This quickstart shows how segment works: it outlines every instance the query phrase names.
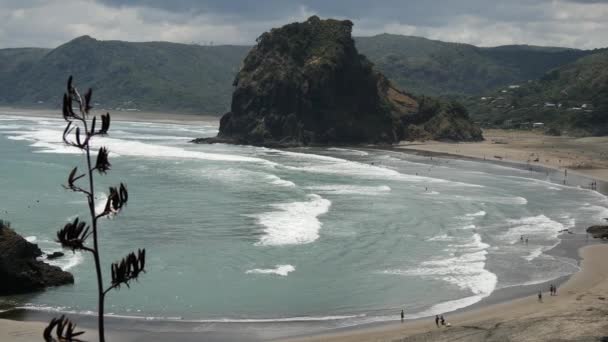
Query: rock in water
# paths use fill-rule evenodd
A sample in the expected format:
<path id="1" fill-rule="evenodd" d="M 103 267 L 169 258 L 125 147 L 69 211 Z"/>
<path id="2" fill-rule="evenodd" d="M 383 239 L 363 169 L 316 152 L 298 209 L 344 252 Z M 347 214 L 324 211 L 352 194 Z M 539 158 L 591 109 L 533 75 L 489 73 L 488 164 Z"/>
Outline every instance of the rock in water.
<path id="1" fill-rule="evenodd" d="M 215 138 L 194 140 L 197 142 L 220 142 L 272 146 L 292 146 L 316 144 L 394 143 L 404 139 L 427 139 L 482 140 L 480 129 L 471 123 L 463 107 L 445 104 L 429 98 L 418 99 L 411 95 L 398 89 L 380 73 L 374 70 L 372 63 L 364 56 L 358 53 L 351 35 L 353 25 L 351 21 L 322 20 L 314 16 L 305 22 L 290 24 L 263 34 L 258 38 L 256 46 L 250 51 L 235 79 L 231 110 L 221 118 L 219 135 Z"/>
<path id="2" fill-rule="evenodd" d="M 13 230 L 7 227 L 0 226 L 0 295 L 6 295 L 31 292 L 44 289 L 45 287 L 72 284 L 74 280 L 73 276 L 69 273 L 62 270 L 58 267 L 49 265 L 36 259 L 43 254 L 38 246 L 27 241 Z"/>

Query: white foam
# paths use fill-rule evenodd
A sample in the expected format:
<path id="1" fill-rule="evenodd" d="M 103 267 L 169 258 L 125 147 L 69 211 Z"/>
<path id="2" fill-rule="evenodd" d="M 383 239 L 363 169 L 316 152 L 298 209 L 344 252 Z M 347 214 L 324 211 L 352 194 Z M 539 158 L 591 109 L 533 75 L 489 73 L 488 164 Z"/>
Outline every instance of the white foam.
<path id="1" fill-rule="evenodd" d="M 271 206 L 276 210 L 256 215 L 257 223 L 264 227 L 264 234 L 256 244 L 266 246 L 274 246 L 300 244 L 305 244 L 313 242 L 319 238 L 319 231 L 322 225 L 317 216 L 327 213 L 331 205 L 330 201 L 315 194 L 307 195 L 308 201 L 276 204 Z"/>
<path id="2" fill-rule="evenodd" d="M 334 174 L 373 179 L 380 179 L 384 180 L 389 179 L 407 182 L 428 183 L 432 183 L 470 187 L 484 187 L 481 185 L 459 182 L 442 179 L 401 173 L 397 171 L 386 167 L 363 163 L 332 157 L 312 154 L 287 151 L 273 150 L 266 150 L 275 154 L 282 155 L 290 157 L 292 161 L 298 162 L 299 166 L 282 166 L 290 170 L 326 174 Z M 305 163 L 306 160 L 315 161 L 311 163 Z"/>
<path id="3" fill-rule="evenodd" d="M 506 221 L 511 227 L 508 231 L 500 235 L 501 238 L 512 244 L 520 242 L 521 235 L 523 235 L 529 239 L 534 245 L 534 240 L 543 240 L 541 241 L 552 240 L 557 241 L 559 233 L 561 230 L 565 229 L 564 225 L 559 222 L 553 220 L 544 215 L 537 215 L 539 216 L 527 217 L 519 219 L 510 219 Z"/>
<path id="4" fill-rule="evenodd" d="M 284 180 L 279 177 L 275 175 L 267 175 L 266 178 L 271 184 L 279 186 L 291 187 L 295 187 L 297 185 L 296 184 L 290 181 Z"/>
<path id="5" fill-rule="evenodd" d="M 80 264 L 84 261 L 84 257 L 80 251 L 73 252 L 71 251 L 67 251 L 64 256 L 54 259 L 50 260 L 46 259 L 45 262 L 51 265 L 60 267 L 64 271 L 71 269 Z M 48 253 L 55 252 L 53 251 Z"/>
<path id="6" fill-rule="evenodd" d="M 329 194 L 348 195 L 358 194 L 361 195 L 380 195 L 385 194 L 391 191 L 390 187 L 385 185 L 377 186 L 362 186 L 339 184 L 334 184 L 332 185 L 325 185 L 309 186 L 305 188 L 308 190 Z"/>
<path id="7" fill-rule="evenodd" d="M 26 241 L 31 243 L 36 242 L 37 238 L 36 236 L 29 236 L 25 237 L 25 239 Z"/>
<path id="8" fill-rule="evenodd" d="M 491 246 L 483 242 L 479 234 L 474 234 L 466 243 L 458 245 L 450 245 L 459 250 L 458 254 L 452 257 L 427 261 L 421 263 L 418 268 L 402 270 L 386 270 L 381 273 L 387 274 L 426 277 L 433 279 L 441 280 L 457 286 L 464 291 L 470 291 L 472 295 L 464 298 L 443 303 L 436 305 L 420 315 L 427 315 L 454 310 L 471 305 L 490 295 L 496 287 L 497 283 L 497 278 L 495 274 L 485 269 L 486 255 L 489 253 L 485 250 Z"/>
<path id="9" fill-rule="evenodd" d="M 426 241 L 451 241 L 455 239 L 455 237 L 447 234 L 443 234 L 439 235 L 430 238 Z"/>
<path id="10" fill-rule="evenodd" d="M 440 193 L 436 191 L 426 191 L 422 194 L 427 195 L 439 195 Z"/>
<path id="11" fill-rule="evenodd" d="M 248 270 L 244 273 L 249 274 L 269 274 L 273 275 L 286 276 L 291 272 L 295 271 L 295 267 L 291 265 L 287 264 L 288 265 L 276 265 L 275 268 L 265 269 L 254 269 Z"/>
<path id="12" fill-rule="evenodd" d="M 358 150 L 350 149 L 338 148 L 332 147 L 327 149 L 330 151 L 333 151 L 341 153 L 346 155 L 365 156 L 370 155 L 367 152 Z"/>
<path id="13" fill-rule="evenodd" d="M 277 164 L 260 158 L 249 157 L 231 154 L 211 153 L 193 150 L 188 150 L 184 148 L 175 146 L 167 146 L 156 144 L 151 144 L 138 141 L 98 136 L 91 140 L 92 146 L 92 150 L 95 151 L 102 146 L 106 146 L 112 152 L 121 156 L 132 156 L 154 158 L 168 158 L 191 159 L 233 162 L 242 162 L 257 163 L 269 165 L 275 165 Z M 63 154 L 70 153 L 75 154 L 82 153 L 78 149 L 67 146 L 61 141 L 61 127 L 55 130 L 44 127 L 33 131 L 14 131 L 10 132 L 14 136 L 9 136 L 8 139 L 19 140 L 24 140 L 32 142 L 31 146 L 37 148 L 38 152 L 43 153 L 58 153 Z"/>
<path id="14" fill-rule="evenodd" d="M 468 217 L 481 217 L 486 216 L 486 212 L 484 211 L 478 211 L 480 212 L 466 214 L 465 216 Z"/>

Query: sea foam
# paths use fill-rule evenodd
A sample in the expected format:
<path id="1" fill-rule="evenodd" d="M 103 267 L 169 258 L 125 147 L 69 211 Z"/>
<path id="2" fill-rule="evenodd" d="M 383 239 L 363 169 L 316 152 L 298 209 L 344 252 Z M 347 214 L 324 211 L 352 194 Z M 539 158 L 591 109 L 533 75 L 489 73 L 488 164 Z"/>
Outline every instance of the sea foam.
<path id="1" fill-rule="evenodd" d="M 307 196 L 308 201 L 273 204 L 272 206 L 275 210 L 259 214 L 253 216 L 257 219 L 257 223 L 264 227 L 264 233 L 257 244 L 264 246 L 277 246 L 284 245 L 305 244 L 313 242 L 319 238 L 319 231 L 322 225 L 317 216 L 327 213 L 331 205 L 331 201 L 327 200 L 316 194 L 311 194 Z"/>
<path id="2" fill-rule="evenodd" d="M 295 267 L 291 265 L 287 264 L 285 265 L 276 265 L 275 268 L 265 269 L 254 269 L 248 270 L 244 273 L 249 274 L 266 274 L 273 275 L 286 276 L 291 272 L 295 271 Z"/>

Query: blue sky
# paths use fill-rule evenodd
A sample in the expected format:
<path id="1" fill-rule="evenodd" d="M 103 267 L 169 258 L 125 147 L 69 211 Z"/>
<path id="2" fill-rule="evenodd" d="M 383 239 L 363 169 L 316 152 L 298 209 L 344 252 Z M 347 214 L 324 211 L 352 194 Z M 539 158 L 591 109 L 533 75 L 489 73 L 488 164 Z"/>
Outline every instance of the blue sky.
<path id="1" fill-rule="evenodd" d="M 387 32 L 397 34 L 422 36 L 427 38 L 489 46 L 512 44 L 527 44 L 591 48 L 608 47 L 608 0 L 517 0 L 503 1 L 481 0 L 379 0 L 373 1 L 361 0 L 175 0 L 0 0 L 0 48 L 31 46 L 54 47 L 85 33 L 102 40 L 114 39 L 132 41 L 167 41 L 206 44 L 252 44 L 257 36 L 271 28 L 295 21 L 302 21 L 312 15 L 353 20 L 355 35 L 366 36 Z"/>

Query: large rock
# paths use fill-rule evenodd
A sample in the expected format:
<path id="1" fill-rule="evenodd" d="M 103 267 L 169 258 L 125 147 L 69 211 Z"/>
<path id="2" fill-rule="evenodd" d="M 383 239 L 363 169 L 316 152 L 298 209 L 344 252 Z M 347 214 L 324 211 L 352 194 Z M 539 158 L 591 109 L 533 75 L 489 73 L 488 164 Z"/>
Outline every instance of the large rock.
<path id="1" fill-rule="evenodd" d="M 36 259 L 43 254 L 38 246 L 27 241 L 13 230 L 5 226 L 0 225 L 0 295 L 6 295 L 31 292 L 44 289 L 45 287 L 72 284 L 74 280 L 73 276 L 69 273 L 62 270 L 58 267 L 49 265 Z"/>
<path id="2" fill-rule="evenodd" d="M 322 20 L 314 16 L 305 22 L 290 24 L 263 34 L 257 39 L 257 44 L 249 53 L 235 79 L 231 110 L 221 118 L 219 135 L 215 138 L 194 140 L 197 142 L 222 142 L 259 145 L 283 145 L 386 143 L 394 143 L 404 139 L 482 140 L 481 130 L 469 121 L 466 111 L 451 110 L 452 106 L 429 98 L 419 99 L 397 88 L 386 78 L 374 69 L 372 63 L 364 56 L 358 53 L 351 35 L 353 23 L 349 21 Z"/>

